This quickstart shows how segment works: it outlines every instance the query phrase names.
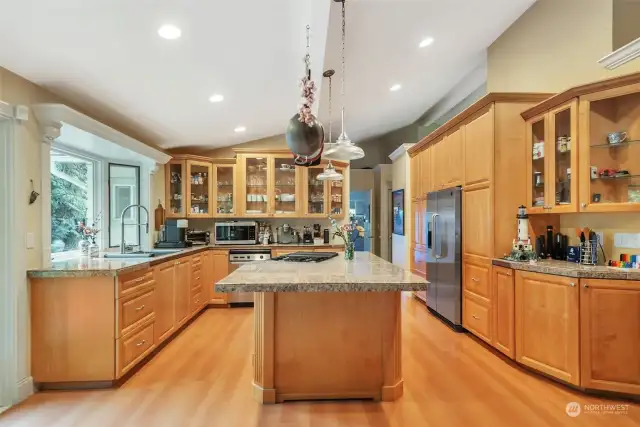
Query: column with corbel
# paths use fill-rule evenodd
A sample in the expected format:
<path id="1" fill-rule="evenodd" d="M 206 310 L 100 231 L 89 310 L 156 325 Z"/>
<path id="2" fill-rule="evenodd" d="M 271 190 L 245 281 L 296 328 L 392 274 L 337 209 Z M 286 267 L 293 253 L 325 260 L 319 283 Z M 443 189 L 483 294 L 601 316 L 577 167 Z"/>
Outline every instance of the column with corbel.
<path id="1" fill-rule="evenodd" d="M 40 126 L 41 144 L 41 179 L 40 186 L 41 190 L 42 218 L 42 268 L 51 266 L 51 168 L 51 153 L 52 145 L 56 139 L 60 136 L 62 125 L 59 121 Z"/>

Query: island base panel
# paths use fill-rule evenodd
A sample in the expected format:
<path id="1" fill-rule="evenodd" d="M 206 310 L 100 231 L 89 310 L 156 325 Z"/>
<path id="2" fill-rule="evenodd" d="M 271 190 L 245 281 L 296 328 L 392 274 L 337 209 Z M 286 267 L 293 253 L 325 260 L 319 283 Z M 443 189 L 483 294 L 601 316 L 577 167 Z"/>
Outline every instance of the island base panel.
<path id="1" fill-rule="evenodd" d="M 400 292 L 320 292 L 316 293 L 256 293 L 255 319 L 254 394 L 257 400 L 263 403 L 281 402 L 286 400 L 351 399 L 358 398 L 391 401 L 401 397 L 403 388 L 401 364 Z"/>

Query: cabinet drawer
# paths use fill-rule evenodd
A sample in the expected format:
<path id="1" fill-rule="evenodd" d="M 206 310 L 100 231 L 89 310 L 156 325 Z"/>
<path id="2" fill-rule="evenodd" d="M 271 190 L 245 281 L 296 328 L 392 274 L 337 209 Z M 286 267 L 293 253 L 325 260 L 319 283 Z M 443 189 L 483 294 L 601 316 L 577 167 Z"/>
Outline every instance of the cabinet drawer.
<path id="1" fill-rule="evenodd" d="M 196 272 L 192 273 L 191 282 L 191 289 L 199 288 L 202 284 L 203 279 L 200 270 Z"/>
<path id="2" fill-rule="evenodd" d="M 195 287 L 192 287 L 191 291 L 191 295 L 194 296 L 201 293 L 202 289 L 202 286 L 199 285 Z"/>
<path id="3" fill-rule="evenodd" d="M 491 331 L 490 327 L 491 323 L 491 315 L 489 306 L 482 302 L 465 294 L 463 301 L 463 326 L 480 338 L 490 343 L 491 341 Z"/>
<path id="4" fill-rule="evenodd" d="M 118 277 L 119 285 L 119 297 L 121 296 L 130 294 L 146 286 L 149 286 L 154 281 L 153 276 L 152 270 L 144 270 L 123 275 Z"/>
<path id="5" fill-rule="evenodd" d="M 464 267 L 464 289 L 469 292 L 473 293 L 489 301 L 491 297 L 490 290 L 490 267 L 477 265 L 465 262 Z"/>
<path id="6" fill-rule="evenodd" d="M 201 255 L 196 255 L 191 258 L 192 269 L 195 271 L 195 270 L 200 268 L 202 264 L 202 259 Z"/>
<path id="7" fill-rule="evenodd" d="M 155 291 L 153 288 L 147 292 L 133 298 L 122 299 L 119 303 L 119 322 L 121 335 L 124 335 L 134 329 L 138 322 L 154 313 Z"/>
<path id="8" fill-rule="evenodd" d="M 193 312 L 198 311 L 200 307 L 202 307 L 204 303 L 203 299 L 202 294 L 201 292 L 198 292 L 192 295 L 191 304 L 191 309 Z"/>
<path id="9" fill-rule="evenodd" d="M 154 345 L 154 324 L 152 323 L 143 328 L 139 331 L 125 338 L 118 339 L 118 372 L 120 376 L 128 371 L 147 354 L 151 351 Z"/>

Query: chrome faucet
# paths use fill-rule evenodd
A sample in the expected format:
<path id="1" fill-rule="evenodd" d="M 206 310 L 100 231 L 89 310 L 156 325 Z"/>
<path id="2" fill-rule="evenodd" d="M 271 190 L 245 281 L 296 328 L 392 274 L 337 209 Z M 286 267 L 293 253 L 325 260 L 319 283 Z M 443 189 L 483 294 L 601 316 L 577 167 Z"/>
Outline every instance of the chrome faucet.
<path id="1" fill-rule="evenodd" d="M 137 204 L 133 204 L 128 206 L 122 211 L 121 218 L 121 254 L 126 254 L 126 243 L 124 239 L 125 215 L 128 210 L 135 207 L 142 208 L 146 212 L 147 216 L 147 223 L 127 224 L 125 225 L 129 225 L 140 226 L 144 225 L 146 228 L 146 234 L 150 233 L 149 232 L 149 218 L 150 220 L 149 212 L 147 208 L 141 205 Z"/>

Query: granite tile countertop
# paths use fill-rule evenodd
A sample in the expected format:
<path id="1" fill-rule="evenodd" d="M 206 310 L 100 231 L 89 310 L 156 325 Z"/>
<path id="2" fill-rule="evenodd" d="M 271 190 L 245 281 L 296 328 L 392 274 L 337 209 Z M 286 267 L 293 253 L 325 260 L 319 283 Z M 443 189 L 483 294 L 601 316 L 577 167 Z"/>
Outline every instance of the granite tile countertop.
<path id="1" fill-rule="evenodd" d="M 493 265 L 520 270 L 578 278 L 610 279 L 615 280 L 640 280 L 640 270 L 634 269 L 625 269 L 603 266 L 587 266 L 565 261 L 553 260 L 542 260 L 535 262 L 524 262 L 512 261 L 501 259 L 493 259 Z"/>
<path id="2" fill-rule="evenodd" d="M 226 293 L 231 292 L 361 292 L 418 291 L 427 289 L 428 284 L 426 280 L 380 258 L 370 253 L 357 252 L 353 261 L 345 261 L 342 253 L 327 261 L 316 263 L 300 263 L 281 261 L 266 261 L 251 263 L 240 267 L 215 285 L 216 292 Z"/>
<path id="3" fill-rule="evenodd" d="M 303 250 L 306 248 L 334 250 L 341 250 L 344 245 L 320 244 L 274 244 L 270 245 L 220 245 L 198 246 L 184 249 L 174 253 L 156 256 L 151 258 L 96 258 L 76 257 L 68 260 L 52 262 L 51 266 L 38 269 L 27 270 L 27 276 L 35 278 L 82 277 L 115 276 L 129 273 L 134 271 L 143 270 L 162 263 L 208 250 L 225 250 L 241 248 L 291 248 Z"/>

